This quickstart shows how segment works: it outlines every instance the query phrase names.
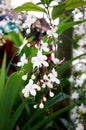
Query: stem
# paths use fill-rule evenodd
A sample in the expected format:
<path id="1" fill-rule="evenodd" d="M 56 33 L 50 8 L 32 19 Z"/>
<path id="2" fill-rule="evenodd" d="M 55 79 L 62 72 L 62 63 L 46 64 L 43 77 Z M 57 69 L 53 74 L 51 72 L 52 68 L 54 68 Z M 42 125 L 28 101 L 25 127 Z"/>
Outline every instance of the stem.
<path id="1" fill-rule="evenodd" d="M 46 13 L 48 20 L 49 18 L 50 26 L 52 26 L 51 17 L 50 16 L 48 4 L 47 7 L 45 4 L 44 6 L 45 8 L 47 13 Z"/>

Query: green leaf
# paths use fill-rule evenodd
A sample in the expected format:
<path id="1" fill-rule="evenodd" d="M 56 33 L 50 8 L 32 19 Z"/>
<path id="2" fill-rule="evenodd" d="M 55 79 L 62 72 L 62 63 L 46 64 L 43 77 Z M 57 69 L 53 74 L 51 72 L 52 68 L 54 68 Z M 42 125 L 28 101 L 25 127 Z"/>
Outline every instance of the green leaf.
<path id="1" fill-rule="evenodd" d="M 84 6 L 86 5 L 86 1 L 85 3 L 84 0 L 66 0 L 65 2 L 58 4 L 60 5 L 53 6 L 52 15 L 53 20 L 59 17 L 67 11 L 72 10 L 79 7 Z"/>
<path id="2" fill-rule="evenodd" d="M 38 2 L 37 5 L 40 4 L 44 5 L 45 4 L 49 6 L 49 4 L 53 1 L 55 0 L 41 0 L 41 2 Z"/>
<path id="3" fill-rule="evenodd" d="M 16 99 L 19 94 L 20 90 L 21 92 L 22 84 L 23 82 L 21 78 L 22 74 L 23 73 L 17 72 L 14 73 L 9 77 L 5 86 L 4 87 L 2 99 L 0 103 L 0 128 L 1 130 L 5 130 L 6 129 L 7 130 L 8 127 L 10 122 L 12 112 L 12 108 Z"/>
<path id="4" fill-rule="evenodd" d="M 45 12 L 45 8 L 44 10 L 42 7 L 40 7 L 37 5 L 31 2 L 28 2 L 14 9 L 14 11 L 19 11 L 17 12 L 24 11 L 32 11 Z"/>
<path id="5" fill-rule="evenodd" d="M 38 50 L 36 49 L 38 48 L 28 48 L 26 45 L 24 49 L 23 47 L 23 53 L 25 53 L 28 58 L 31 58 L 36 55 Z"/>
<path id="6" fill-rule="evenodd" d="M 83 101 L 77 101 L 77 103 L 73 103 L 55 112 L 51 114 L 43 120 L 42 120 L 34 126 L 33 126 L 31 130 L 37 130 L 44 125 L 49 122 L 53 119 L 66 111 L 70 110 L 71 109 L 75 106 L 79 104 L 81 104 L 81 102 L 86 102 L 86 100 L 81 100 Z"/>
<path id="7" fill-rule="evenodd" d="M 80 24 L 84 22 L 86 22 L 86 20 L 79 20 L 81 21 L 76 21 L 64 23 L 63 22 L 58 25 L 58 28 L 57 33 L 59 34 L 72 27 L 75 25 Z"/>
<path id="8" fill-rule="evenodd" d="M 61 19 L 63 20 L 59 23 L 60 24 L 58 25 L 63 24 L 67 22 L 71 19 L 72 16 L 73 18 L 73 14 L 69 14 L 71 15 L 65 17 L 65 19 Z"/>
<path id="9" fill-rule="evenodd" d="M 53 7 L 52 14 L 52 18 L 53 20 L 60 16 L 64 13 L 65 9 L 65 4 L 64 3 L 54 6 Z"/>
<path id="10" fill-rule="evenodd" d="M 9 128 L 7 129 L 12 130 L 13 130 L 13 128 L 15 125 L 18 119 L 22 112 L 25 107 L 26 104 L 28 100 L 24 99 L 26 100 L 22 101 L 22 102 L 16 110 L 12 116 L 10 120 Z"/>
<path id="11" fill-rule="evenodd" d="M 58 68 L 58 73 L 62 74 L 63 73 L 68 69 L 69 69 L 71 64 L 74 60 L 78 59 L 83 56 L 86 55 L 86 53 L 82 54 L 78 56 L 67 61 Z"/>
<path id="12" fill-rule="evenodd" d="M 66 7 L 65 8 L 66 12 L 67 10 L 71 10 L 79 7 L 84 6 L 86 5 L 86 2 L 83 0 L 66 0 L 65 3 Z"/>
<path id="13" fill-rule="evenodd" d="M 34 122 L 35 119 L 36 121 L 36 117 L 37 118 L 41 115 L 43 114 L 46 115 L 47 109 L 50 108 L 55 104 L 60 102 L 65 99 L 68 99 L 69 97 L 69 96 L 65 94 L 60 93 L 58 94 L 48 101 L 47 101 L 45 105 L 45 109 L 40 110 L 42 109 L 34 110 L 36 111 L 32 114 L 34 115 L 31 115 L 31 117 L 26 123 L 23 127 L 22 130 L 26 130 L 30 125 L 33 121 Z"/>
<path id="14" fill-rule="evenodd" d="M 63 118 L 58 118 L 67 129 L 68 130 L 72 130 L 71 127 L 70 123 L 65 119 Z"/>
<path id="15" fill-rule="evenodd" d="M 46 2 L 44 3 L 48 5 L 53 1 L 55 0 L 53 0 L 43 0 Z"/>
<path id="16" fill-rule="evenodd" d="M 16 46 L 20 46 L 22 44 L 23 40 L 22 36 L 14 31 L 11 32 L 4 36 L 4 38 L 10 40 L 15 43 Z"/>
<path id="17" fill-rule="evenodd" d="M 64 108 L 57 111 L 52 114 L 49 115 L 51 116 L 49 116 L 44 120 L 42 120 L 34 126 L 33 126 L 31 130 L 36 130 L 43 126 L 45 124 L 53 119 L 57 116 L 58 116 L 62 113 L 74 107 L 74 104 L 70 105 Z"/>
<path id="18" fill-rule="evenodd" d="M 4 55 L 2 64 L 0 72 L 0 101 L 1 99 L 4 87 L 5 80 L 6 76 L 6 52 Z"/>
<path id="19" fill-rule="evenodd" d="M 57 103 L 63 101 L 65 99 L 69 99 L 71 97 L 66 94 L 60 93 L 58 94 L 52 98 L 52 99 L 47 102 L 46 101 L 45 107 L 49 107 L 47 108 L 51 107 Z"/>

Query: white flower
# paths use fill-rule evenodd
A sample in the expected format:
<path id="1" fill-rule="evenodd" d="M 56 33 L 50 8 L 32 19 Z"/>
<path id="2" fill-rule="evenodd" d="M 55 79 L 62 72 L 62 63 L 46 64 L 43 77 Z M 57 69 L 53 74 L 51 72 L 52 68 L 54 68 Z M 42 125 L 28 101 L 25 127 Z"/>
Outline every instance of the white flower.
<path id="1" fill-rule="evenodd" d="M 46 86 L 49 88 L 53 88 L 54 87 L 52 83 L 51 84 L 50 79 L 47 83 L 46 81 Z"/>
<path id="2" fill-rule="evenodd" d="M 57 77 L 57 73 L 53 67 L 52 71 L 53 72 L 49 74 L 48 77 L 49 77 L 51 82 L 56 82 L 54 83 L 60 84 L 60 80 L 57 78 L 55 77 Z"/>
<path id="3" fill-rule="evenodd" d="M 25 39 L 27 38 L 25 38 L 22 45 L 19 47 L 19 53 L 21 53 L 21 52 L 24 47 L 28 42 L 29 41 Z"/>
<path id="4" fill-rule="evenodd" d="M 71 98 L 74 99 L 78 99 L 79 97 L 79 92 L 78 94 L 75 90 L 74 94 L 73 92 Z"/>
<path id="5" fill-rule="evenodd" d="M 42 81 L 43 85 L 42 83 L 42 88 L 48 87 L 49 88 L 53 88 L 53 86 L 54 88 L 53 83 L 60 84 L 60 81 L 57 77 L 57 73 L 53 67 L 51 74 L 50 72 L 47 76 L 46 73 L 43 77 L 43 83 Z"/>
<path id="6" fill-rule="evenodd" d="M 86 36 L 83 36 L 82 39 L 81 38 L 77 44 L 80 46 L 85 46 L 86 44 Z"/>
<path id="7" fill-rule="evenodd" d="M 73 64 L 74 65 L 75 65 L 79 63 L 79 59 L 77 59 L 71 63 Z"/>
<path id="8" fill-rule="evenodd" d="M 24 28 L 30 28 L 32 24 L 36 21 L 36 17 L 29 14 L 28 16 L 27 14 L 27 17 L 23 25 L 21 26 Z"/>
<path id="9" fill-rule="evenodd" d="M 56 29 L 55 28 L 51 28 L 51 30 L 48 30 L 47 33 L 49 36 L 53 36 L 54 38 L 58 38 L 58 34 L 56 33 Z"/>
<path id="10" fill-rule="evenodd" d="M 17 64 L 18 67 L 22 67 L 29 62 L 28 61 L 26 58 L 25 52 L 20 59 L 20 63 L 19 61 Z"/>
<path id="11" fill-rule="evenodd" d="M 76 113 L 72 113 L 71 115 L 71 119 L 73 120 L 77 120 L 76 119 L 78 116 L 77 111 Z"/>
<path id="12" fill-rule="evenodd" d="M 79 106 L 79 110 L 84 114 L 86 113 L 86 107 L 83 103 Z"/>
<path id="13" fill-rule="evenodd" d="M 86 73 L 83 73 L 80 78 L 84 83 L 84 80 L 86 80 Z"/>
<path id="14" fill-rule="evenodd" d="M 79 86 L 81 87 L 83 84 L 83 83 L 86 79 L 86 74 L 84 72 L 81 76 L 77 77 L 76 82 L 76 86 L 75 84 L 76 87 Z"/>
<path id="15" fill-rule="evenodd" d="M 77 130 L 84 130 L 84 126 L 80 123 L 78 123 L 76 129 Z"/>
<path id="16" fill-rule="evenodd" d="M 60 64 L 62 62 L 57 58 L 55 58 L 55 54 L 53 52 L 51 55 L 51 60 L 52 60 L 54 64 Z"/>
<path id="17" fill-rule="evenodd" d="M 77 78 L 76 81 L 75 87 L 82 86 L 83 81 L 79 78 Z"/>
<path id="18" fill-rule="evenodd" d="M 46 68 L 47 67 L 49 66 L 49 65 L 47 61 L 45 60 L 47 60 L 47 56 L 41 54 L 43 53 L 40 51 L 38 51 L 37 56 L 33 57 L 32 58 L 31 62 L 33 63 L 33 68 L 38 67 L 38 68 L 42 67 L 43 64 Z"/>
<path id="19" fill-rule="evenodd" d="M 48 87 L 49 88 L 53 88 L 53 86 L 51 82 L 50 81 L 46 82 L 46 81 L 42 84 L 42 88 Z"/>
<path id="20" fill-rule="evenodd" d="M 83 13 L 81 12 L 77 12 L 79 13 L 75 14 L 75 18 L 74 21 L 79 21 L 77 20 L 83 19 Z"/>
<path id="21" fill-rule="evenodd" d="M 36 84 L 34 84 L 32 79 L 30 79 L 28 83 L 22 91 L 22 92 L 24 95 L 24 97 L 29 97 L 29 94 L 33 95 L 31 96 L 36 96 L 36 89 L 39 90 L 40 86 Z"/>
<path id="22" fill-rule="evenodd" d="M 77 112 L 78 108 L 78 106 L 75 106 L 71 111 L 71 118 L 72 120 L 76 120 L 76 119 L 78 116 Z"/>
<path id="23" fill-rule="evenodd" d="M 73 83 L 75 82 L 74 77 L 72 74 L 69 79 L 70 82 Z"/>
<path id="24" fill-rule="evenodd" d="M 43 81 L 42 88 L 45 88 L 47 86 L 49 88 L 53 88 L 53 85 L 47 75 L 45 74 L 43 77 L 44 83 Z"/>
<path id="25" fill-rule="evenodd" d="M 49 52 L 48 43 L 47 42 L 43 42 L 41 39 L 41 48 L 39 49 L 46 51 L 44 52 Z"/>
<path id="26" fill-rule="evenodd" d="M 27 15 L 27 19 L 26 22 L 27 22 L 29 27 L 36 21 L 36 17 L 31 15 Z"/>

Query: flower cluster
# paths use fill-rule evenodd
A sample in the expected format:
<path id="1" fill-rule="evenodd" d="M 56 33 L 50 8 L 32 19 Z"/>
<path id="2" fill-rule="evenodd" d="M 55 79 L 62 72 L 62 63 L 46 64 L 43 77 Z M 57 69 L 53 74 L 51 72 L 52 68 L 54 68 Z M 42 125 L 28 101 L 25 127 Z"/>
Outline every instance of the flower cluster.
<path id="1" fill-rule="evenodd" d="M 23 43 L 19 48 L 19 54 L 23 53 L 21 57 L 19 62 L 17 64 L 18 67 L 22 67 L 20 68 L 24 71 L 24 75 L 22 76 L 22 80 L 26 81 L 25 82 L 25 86 L 22 91 L 23 94 L 25 98 L 31 97 L 34 98 L 35 104 L 34 103 L 34 108 L 44 108 L 44 105 L 47 100 L 48 97 L 53 97 L 54 95 L 54 90 L 60 83 L 60 81 L 58 77 L 57 69 L 58 67 L 63 61 L 60 61 L 55 55 L 55 41 L 51 40 L 58 37 L 54 29 L 49 29 L 51 30 L 48 30 L 45 37 L 48 37 L 43 39 L 42 39 L 34 43 L 34 41 L 31 41 L 30 44 L 26 38 L 25 38 Z M 26 46 L 28 52 L 34 49 L 33 55 L 32 56 L 28 55 L 24 50 Z M 33 68 L 29 71 L 31 72 L 25 70 L 25 66 L 29 64 L 27 63 L 30 63 L 32 67 Z M 40 95 L 40 99 L 37 103 L 36 100 L 38 95 Z M 50 31 L 50 35 L 49 33 Z"/>
<path id="2" fill-rule="evenodd" d="M 47 75 L 48 74 L 44 74 L 43 77 L 41 74 L 41 79 L 39 76 L 39 80 L 38 78 L 37 80 L 35 74 L 30 77 L 32 78 L 28 80 L 30 81 L 25 85 L 25 87 L 22 91 L 22 92 L 26 98 L 31 96 L 32 95 L 34 97 L 36 97 L 37 93 L 38 90 L 41 94 L 41 90 L 43 92 L 45 89 L 46 91 L 46 93 L 43 93 L 42 97 L 40 101 L 40 104 L 35 104 L 34 107 L 35 108 L 39 106 L 41 108 L 45 107 L 44 106 L 45 101 L 46 101 L 48 96 L 53 97 L 54 95 L 53 90 L 56 84 L 59 85 L 60 83 L 60 81 L 57 77 L 57 73 L 54 68 L 53 68 L 52 72 Z M 22 78 L 24 80 L 28 79 L 27 78 L 27 74 L 25 75 L 23 75 Z M 40 105 L 41 103 L 42 107 Z M 36 78 L 36 82 L 35 80 Z"/>
<path id="3" fill-rule="evenodd" d="M 76 106 L 72 109 L 71 114 L 71 118 L 75 124 L 76 128 L 76 130 L 84 130 L 85 123 L 84 120 L 86 113 L 86 105 L 84 105 L 83 102 L 80 106 Z"/>
<path id="4" fill-rule="evenodd" d="M 23 77 L 22 75 L 22 80 L 25 81 L 25 86 L 22 91 L 23 94 L 25 98 L 30 97 L 34 97 L 35 99 L 36 102 L 37 96 L 40 92 L 40 101 L 34 105 L 34 108 L 38 107 L 43 108 L 46 101 L 48 97 L 53 97 L 54 95 L 54 88 L 60 84 L 60 81 L 58 77 L 57 69 L 58 65 L 60 65 L 62 61 L 61 61 L 55 56 L 56 46 L 55 39 L 59 38 L 58 37 L 58 35 L 56 32 L 56 28 L 52 27 L 42 18 L 42 21 L 40 22 L 41 19 L 36 17 L 33 15 L 26 15 L 22 13 L 14 13 L 10 6 L 8 11 L 8 6 L 4 4 L 2 7 L 0 4 L 1 8 L 1 17 L 4 13 L 4 17 L 6 17 L 2 19 L 0 23 L 0 32 L 1 36 L 12 31 L 16 31 L 17 33 L 21 33 L 22 31 L 22 35 L 25 37 L 22 44 L 19 47 L 18 55 L 20 55 L 20 61 L 17 62 L 16 66 L 21 69 L 24 73 Z M 31 29 L 31 27 L 34 28 L 34 23 L 37 24 L 37 30 L 39 34 L 40 30 L 42 34 L 39 36 L 42 38 L 38 41 L 31 41 L 30 43 L 27 37 L 30 33 Z M 29 65 L 30 63 L 31 71 L 30 68 L 27 69 L 24 67 Z M 46 34 L 46 38 L 42 39 L 43 34 Z M 40 26 L 42 22 L 44 26 Z M 12 17 L 16 15 L 16 19 L 15 21 L 15 17 Z M 2 47 L 2 40 L 0 44 Z M 1 41 L 2 39 L 2 37 L 0 37 Z M 24 30 L 24 34 L 23 32 Z M 25 36 L 26 34 L 26 38 Z M 3 41 L 4 43 L 4 40 Z"/>
<path id="5" fill-rule="evenodd" d="M 69 82 L 70 80 L 72 87 L 72 91 L 73 89 L 71 97 L 72 101 L 81 100 L 85 99 L 86 97 L 86 55 L 85 55 L 80 58 L 74 61 L 73 60 L 72 66 L 73 64 L 72 68 L 72 72 L 73 72 L 70 78 L 69 77 Z M 86 23 L 82 23 L 82 24 L 74 26 L 74 37 L 75 41 L 77 38 L 77 43 L 75 43 L 73 50 L 73 57 L 75 57 L 82 54 L 86 53 L 86 33 L 85 29 Z M 75 121 L 75 126 L 76 130 L 85 130 L 86 124 L 85 126 L 86 122 L 85 123 L 86 116 L 85 118 L 86 112 L 86 103 L 81 103 L 81 104 L 79 107 L 78 105 L 73 108 L 71 112 L 71 117 L 73 121 L 74 123 Z M 86 10 L 83 14 L 84 7 L 79 7 L 81 8 L 76 9 L 73 11 L 74 15 L 74 19 L 75 21 L 80 20 L 86 19 Z"/>

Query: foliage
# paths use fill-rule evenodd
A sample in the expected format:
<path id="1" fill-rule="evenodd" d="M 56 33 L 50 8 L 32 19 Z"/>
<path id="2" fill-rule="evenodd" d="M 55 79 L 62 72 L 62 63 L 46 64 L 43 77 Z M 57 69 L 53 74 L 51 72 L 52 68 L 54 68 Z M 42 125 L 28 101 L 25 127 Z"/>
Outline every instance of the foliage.
<path id="1" fill-rule="evenodd" d="M 64 11 L 69 11 L 79 7 L 84 6 L 86 5 L 86 2 L 82 0 L 75 0 L 77 1 L 71 0 L 65 0 L 65 1 L 61 3 L 61 1 L 58 6 L 58 4 L 54 6 L 53 5 L 53 9 L 51 13 L 52 15 L 52 19 L 57 19 L 55 18 L 62 16 L 60 15 L 64 14 Z M 39 3 L 38 2 L 39 5 L 42 4 L 44 5 L 44 8 L 39 7 L 41 6 L 36 5 L 31 2 L 29 2 L 19 7 L 15 8 L 15 11 L 41 11 L 45 13 L 47 13 L 47 8 L 49 7 L 53 0 L 47 1 L 49 0 L 43 0 L 45 1 L 40 0 L 42 1 Z"/>
<path id="2" fill-rule="evenodd" d="M 25 105 L 25 101 L 21 103 L 19 107 L 17 108 L 16 108 L 15 112 L 13 112 L 13 108 L 16 98 L 17 98 L 22 87 L 22 82 L 21 77 L 22 73 L 18 72 L 13 73 L 6 81 L 6 68 L 5 70 L 6 62 L 6 53 L 4 56 L 3 63 L 1 68 L 0 79 L 0 105 L 1 103 L 0 108 L 0 129 L 4 130 L 7 129 L 12 130 L 15 125 L 17 119 L 21 113 Z"/>
<path id="3" fill-rule="evenodd" d="M 55 28 L 55 32 L 51 35 L 49 33 L 44 37 L 40 40 L 40 42 L 35 43 L 30 39 L 24 42 L 25 39 L 19 34 L 12 32 L 5 36 L 6 39 L 8 39 L 12 40 L 18 49 L 17 51 L 20 56 L 20 60 L 17 64 L 17 71 L 12 73 L 11 75 L 7 77 L 6 74 L 6 53 L 4 56 L 2 66 L 0 70 L 0 122 L 0 129 L 3 130 L 12 130 L 16 125 L 16 124 L 20 125 L 21 129 L 22 130 L 37 130 L 41 127 L 43 130 L 47 130 L 45 126 L 51 122 L 50 127 L 52 129 L 54 129 L 54 126 L 52 125 L 52 121 L 54 125 L 54 119 L 64 112 L 69 110 L 73 108 L 77 103 L 78 106 L 78 104 L 86 102 L 85 100 L 79 100 L 74 103 L 73 103 L 66 107 L 56 111 L 57 112 L 53 112 L 53 108 L 56 103 L 59 103 L 65 99 L 70 99 L 70 95 L 68 95 L 60 91 L 62 87 L 58 82 L 56 85 L 56 81 L 54 81 L 53 86 L 54 84 L 56 89 L 47 87 L 47 89 L 45 88 L 41 88 L 42 92 L 41 91 L 37 92 L 37 95 L 34 94 L 34 89 L 31 95 L 23 95 L 30 98 L 24 98 L 21 92 L 23 88 L 23 91 L 26 84 L 27 86 L 28 80 L 29 82 L 31 78 L 31 74 L 33 77 L 33 73 L 35 75 L 35 79 L 33 79 L 36 84 L 34 85 L 41 85 L 43 81 L 40 84 L 41 78 L 42 80 L 42 75 L 47 74 L 45 75 L 51 74 L 52 70 L 55 66 L 55 70 L 56 70 L 54 74 L 58 73 L 59 79 L 56 77 L 55 76 L 55 80 L 63 80 L 64 82 L 64 79 L 60 79 L 60 76 L 69 68 L 71 63 L 75 60 L 80 58 L 85 55 L 86 55 L 86 53 L 83 54 L 71 59 L 65 63 L 62 62 L 65 60 L 61 61 L 55 57 L 54 58 L 57 63 L 53 63 L 53 60 L 51 63 L 51 59 L 48 59 L 48 57 L 51 58 L 51 54 L 54 52 L 55 54 L 55 50 L 51 49 L 52 45 L 52 42 L 56 47 L 57 41 L 57 34 L 59 35 L 60 34 L 69 28 L 73 27 L 75 25 L 82 23 L 84 23 L 86 20 L 78 21 L 68 22 L 69 17 L 68 16 L 65 20 L 60 23 L 59 23 L 58 27 Z M 55 19 L 60 16 L 64 13 L 64 11 L 70 10 L 81 6 L 86 4 L 86 3 L 80 0 L 77 0 L 76 2 L 69 0 L 67 0 L 63 3 L 59 3 L 59 5 L 57 5 L 53 6 L 53 9 L 50 16 L 49 13 L 49 7 L 51 6 L 52 0 L 41 0 L 41 2 L 37 4 L 35 4 L 31 2 L 25 3 L 25 4 L 21 6 L 16 8 L 15 11 L 37 11 L 45 13 L 48 17 L 50 21 L 50 25 L 51 29 L 53 29 L 53 25 L 51 23 L 52 19 Z M 33 67 L 35 66 L 32 62 L 32 58 L 36 58 L 37 55 L 42 45 L 39 44 L 43 41 L 43 44 L 48 43 L 46 49 L 48 46 L 49 50 L 48 51 L 42 50 L 42 57 L 43 55 L 47 57 L 47 60 L 38 66 Z M 60 119 L 60 120 L 65 126 L 66 127 L 68 126 L 68 122 L 64 119 Z M 43 95 L 45 95 L 47 101 L 43 101 Z M 42 4 L 46 8 L 42 8 L 38 5 Z M 23 75 L 24 76 L 28 76 L 26 79 L 22 80 Z M 71 125 L 69 125 L 68 130 L 72 130 Z M 49 98 L 49 92 L 53 92 L 51 96 Z M 21 121 L 20 119 L 21 117 L 23 121 L 23 125 L 21 125 Z M 37 109 L 32 108 L 35 104 Z M 25 111 L 26 115 L 23 115 L 23 111 Z M 49 64 L 49 66 L 47 69 L 47 65 L 46 62 Z M 41 108 L 40 106 L 41 102 L 42 104 Z M 28 116 L 26 120 L 25 116 Z M 24 122 L 23 117 L 25 120 Z M 49 17 L 52 16 L 51 18 Z M 21 46 L 24 45 L 23 47 Z"/>
<path id="4" fill-rule="evenodd" d="M 15 8 L 15 11 L 38 11 L 41 12 L 39 11 L 44 12 L 46 11 L 42 8 L 38 6 L 31 2 L 27 2 L 29 3 L 26 3 L 23 5 L 19 7 Z"/>
<path id="5" fill-rule="evenodd" d="M 17 102 L 16 98 L 20 97 L 18 96 L 22 88 L 22 83 L 21 76 L 23 75 L 22 72 L 14 72 L 7 80 L 6 84 L 2 85 L 1 88 L 3 85 L 3 90 L 1 94 L 2 94 L 0 102 L 1 105 L 0 110 L 0 129 L 5 130 L 3 129 L 12 130 L 15 125 L 15 124 L 23 110 L 26 105 L 28 101 L 27 99 L 23 99 L 22 101 L 17 107 L 15 111 L 13 111 L 14 107 L 13 107 L 15 103 L 16 100 Z M 62 109 L 57 111 L 57 112 L 49 114 L 47 118 L 43 120 L 43 119 L 40 118 L 45 118 L 45 115 L 50 111 L 51 111 L 52 106 L 57 103 L 62 101 L 62 100 L 70 98 L 69 96 L 65 94 L 60 93 L 58 94 L 48 101 L 47 101 L 45 105 L 45 109 L 41 110 L 42 109 L 35 110 L 35 109 L 31 107 L 31 111 L 29 107 L 31 105 L 32 107 L 32 105 L 30 102 L 28 108 L 30 112 L 29 113 L 28 117 L 29 119 L 25 125 L 23 126 L 22 130 L 26 130 L 29 127 L 31 127 L 31 130 L 34 130 L 40 128 L 40 127 L 48 122 L 65 111 L 67 111 L 69 109 L 73 108 L 76 104 L 77 103 L 68 106 L 68 107 Z M 3 64 L 1 69 L 1 73 L 3 71 L 5 74 L 5 68 L 4 68 L 6 61 L 6 54 L 4 57 Z M 33 124 L 37 118 L 41 116 L 39 115 L 43 115 L 44 117 L 39 118 L 38 124 L 35 124 L 33 125 L 37 125 L 33 127 L 30 125 Z M 63 66 L 63 67 L 62 66 L 58 69 L 61 70 L 63 69 L 61 68 L 64 68 L 63 70 L 66 71 L 67 68 Z M 7 77 L 5 76 L 1 76 L 0 74 L 0 80 L 2 83 L 2 80 L 5 81 L 1 78 L 3 77 Z M 71 62 L 71 61 L 67 63 L 65 63 L 65 65 L 67 64 L 67 67 Z M 78 101 L 80 102 L 76 102 L 80 104 L 82 101 Z M 33 110 L 33 114 L 32 116 L 32 112 Z M 83 101 L 84 103 L 85 101 L 85 100 Z M 74 60 L 73 58 L 72 60 Z"/>

